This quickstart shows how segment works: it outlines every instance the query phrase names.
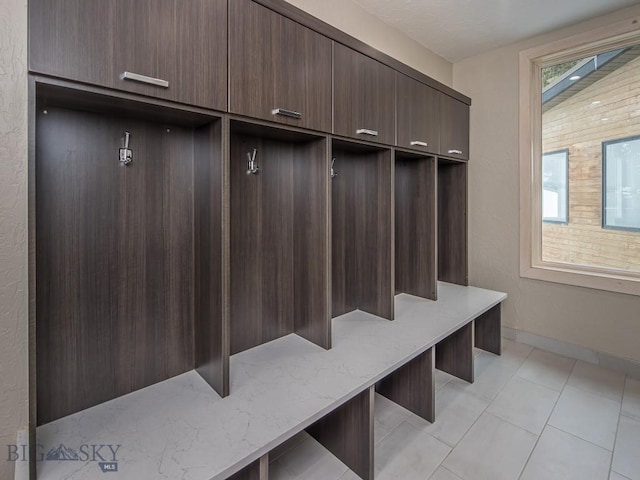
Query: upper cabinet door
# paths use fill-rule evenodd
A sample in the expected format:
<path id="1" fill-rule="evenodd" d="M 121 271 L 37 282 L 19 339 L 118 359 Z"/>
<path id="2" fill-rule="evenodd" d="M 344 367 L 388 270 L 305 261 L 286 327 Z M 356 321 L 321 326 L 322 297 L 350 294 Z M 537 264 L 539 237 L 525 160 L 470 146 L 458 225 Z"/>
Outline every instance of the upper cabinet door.
<path id="1" fill-rule="evenodd" d="M 469 160 L 469 106 L 464 103 L 446 95 L 441 93 L 440 96 L 440 153 L 447 156 Z"/>
<path id="2" fill-rule="evenodd" d="M 395 139 L 395 73 L 391 68 L 362 54 L 335 42 L 334 47 L 334 134 L 374 141 L 387 144 L 393 144 Z"/>
<path id="3" fill-rule="evenodd" d="M 227 75 L 226 70 L 226 44 L 227 0 L 29 0 L 30 71 L 106 87 L 219 110 L 226 110 Z"/>
<path id="4" fill-rule="evenodd" d="M 397 73 L 397 146 L 406 147 L 433 153 L 439 153 L 439 113 L 440 107 L 439 92 L 428 86 L 401 73 Z"/>
<path id="5" fill-rule="evenodd" d="M 229 66 L 230 88 L 230 112 L 321 131 L 331 131 L 331 40 L 287 18 L 249 0 L 232 0 L 230 4 Z"/>

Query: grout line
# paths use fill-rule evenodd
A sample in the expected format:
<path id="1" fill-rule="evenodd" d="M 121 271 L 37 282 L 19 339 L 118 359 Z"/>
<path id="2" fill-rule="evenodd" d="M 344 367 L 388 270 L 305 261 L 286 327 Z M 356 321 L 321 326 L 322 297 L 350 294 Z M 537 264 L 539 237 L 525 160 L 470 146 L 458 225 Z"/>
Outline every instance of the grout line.
<path id="1" fill-rule="evenodd" d="M 517 479 L 520 480 L 526 469 L 537 447 L 544 432 L 550 425 L 548 423 L 562 395 L 565 386 L 577 362 L 574 361 L 574 364 L 572 370 L 566 378 L 562 388 L 559 392 L 558 396 L 546 420 L 545 424 L 534 445 L 526 460 L 522 469 Z M 530 355 L 536 350 L 539 350 L 535 346 Z M 538 382 L 530 382 L 539 385 Z M 546 387 L 552 390 L 557 391 L 549 387 Z"/>
<path id="2" fill-rule="evenodd" d="M 467 393 L 480 399 L 480 400 L 487 401 L 487 405 L 478 416 L 466 430 L 447 455 L 445 456 L 436 469 L 441 466 L 449 471 L 443 464 L 455 449 L 459 445 L 469 432 L 476 424 L 482 416 L 486 413 L 495 417 L 496 416 L 487 411 L 487 410 L 493 402 L 502 391 L 508 382 L 512 380 L 519 369 L 516 369 L 513 373 L 500 389 L 496 395 L 490 400 L 484 397 L 480 397 L 472 392 L 465 392 Z M 525 358 L 521 364 L 522 365 L 529 357 L 535 349 L 534 347 Z M 496 361 L 499 362 L 504 359 L 502 356 L 498 356 Z M 433 437 L 445 444 L 447 444 L 436 437 Z M 451 472 L 455 475 L 459 477 L 455 472 Z"/>
<path id="3" fill-rule="evenodd" d="M 575 434 L 562 429 L 556 426 L 548 424 L 547 426 L 555 429 L 573 437 L 577 439 L 587 443 L 593 446 L 611 453 L 614 453 L 612 452 L 614 451 L 600 445 L 598 445 Z M 615 444 L 615 439 L 614 442 Z"/>
<path id="4" fill-rule="evenodd" d="M 623 416 L 620 411 L 618 418 L 618 421 L 616 427 L 616 431 L 614 439 L 614 443 L 612 449 L 610 463 L 609 472 L 609 476 L 610 476 L 613 469 L 613 464 L 615 449 L 617 443 L 618 437 L 618 433 L 620 428 L 620 424 Z"/>

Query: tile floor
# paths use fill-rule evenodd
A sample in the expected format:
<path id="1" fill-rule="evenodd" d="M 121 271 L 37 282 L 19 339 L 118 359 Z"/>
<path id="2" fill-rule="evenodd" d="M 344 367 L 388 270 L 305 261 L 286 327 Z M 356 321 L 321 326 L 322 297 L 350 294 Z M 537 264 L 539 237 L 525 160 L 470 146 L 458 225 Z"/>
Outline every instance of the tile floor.
<path id="1" fill-rule="evenodd" d="M 436 371 L 436 422 L 432 424 L 376 394 L 375 423 L 375 479 L 430 480 L 573 480 L 640 480 L 640 380 L 628 378 L 623 374 L 505 340 L 502 357 L 476 351 L 476 382 L 469 384 L 441 372 Z M 303 432 L 271 454 L 270 480 L 357 480 L 357 476 L 313 439 Z"/>

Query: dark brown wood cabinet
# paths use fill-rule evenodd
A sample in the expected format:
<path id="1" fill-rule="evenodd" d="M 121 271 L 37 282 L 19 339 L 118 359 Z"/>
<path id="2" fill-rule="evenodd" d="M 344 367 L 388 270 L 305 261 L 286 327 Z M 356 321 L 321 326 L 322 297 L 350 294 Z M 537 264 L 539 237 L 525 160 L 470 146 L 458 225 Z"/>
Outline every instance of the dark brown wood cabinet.
<path id="1" fill-rule="evenodd" d="M 334 43 L 334 133 L 338 135 L 373 141 L 386 144 L 393 144 L 395 139 L 395 72 L 389 67 L 348 47 Z"/>
<path id="2" fill-rule="evenodd" d="M 440 108 L 440 93 L 434 89 L 420 82 L 401 73 L 396 73 L 397 114 L 397 145 L 401 147 L 410 148 L 432 153 L 439 153 L 440 139 L 440 118 L 439 114 Z"/>
<path id="3" fill-rule="evenodd" d="M 187 2 L 176 0 L 98 0 L 94 1 L 70 0 L 34 0 L 29 2 L 29 69 L 33 72 L 218 110 L 226 110 L 227 84 L 226 60 L 227 0 L 191 0 Z"/>
<path id="4" fill-rule="evenodd" d="M 29 0 L 29 57 L 33 154 L 30 159 L 30 276 L 37 396 L 33 424 L 42 424 L 195 368 L 222 397 L 230 393 L 230 356 L 293 332 L 324 348 L 331 348 L 331 318 L 358 309 L 393 320 L 395 292 L 437 299 L 437 280 L 467 284 L 467 161 L 469 157 L 469 99 L 279 0 Z M 368 407 L 372 392 L 362 395 L 355 416 L 348 409 L 325 429 L 332 432 L 349 419 L 354 462 L 364 479 L 372 475 L 370 452 L 352 438 L 370 439 Z M 433 362 L 432 354 L 391 381 L 393 398 L 406 398 L 399 379 L 423 377 Z M 130 167 L 117 163 L 125 131 L 131 132 L 135 159 Z M 248 478 L 265 470 L 266 459 L 247 468 Z M 249 171 L 247 163 L 255 148 L 259 171 Z M 431 416 L 432 402 L 416 402 L 420 411 Z"/>
<path id="5" fill-rule="evenodd" d="M 230 2 L 229 19 L 229 104 L 230 112 L 296 126 L 327 132 L 331 130 L 331 40 L 250 0 L 235 0 Z"/>
<path id="6" fill-rule="evenodd" d="M 440 93 L 440 153 L 450 157 L 469 160 L 469 105 L 464 103 L 445 94 Z"/>

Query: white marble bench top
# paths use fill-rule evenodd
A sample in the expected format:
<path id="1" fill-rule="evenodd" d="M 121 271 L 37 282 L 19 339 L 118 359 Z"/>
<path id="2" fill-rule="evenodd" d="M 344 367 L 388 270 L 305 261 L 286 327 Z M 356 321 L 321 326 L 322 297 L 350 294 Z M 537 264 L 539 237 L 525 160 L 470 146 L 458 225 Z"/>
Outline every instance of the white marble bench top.
<path id="1" fill-rule="evenodd" d="M 223 479 L 247 465 L 381 379 L 506 298 L 506 294 L 483 289 L 440 283 L 437 302 L 401 294 L 395 300 L 395 321 L 389 321 L 356 310 L 333 320 L 333 349 L 325 350 L 293 334 L 235 355 L 230 360 L 231 396 L 221 399 L 196 372 L 192 371 L 39 427 L 37 431 L 37 443 L 43 446 L 38 452 L 45 453 L 61 444 L 78 452 L 81 445 L 121 445 L 116 455 L 118 472 L 104 473 L 95 461 L 38 461 L 38 480 L 81 479 L 178 479 L 201 480 Z M 108 461 L 113 456 L 107 446 L 98 452 Z"/>

